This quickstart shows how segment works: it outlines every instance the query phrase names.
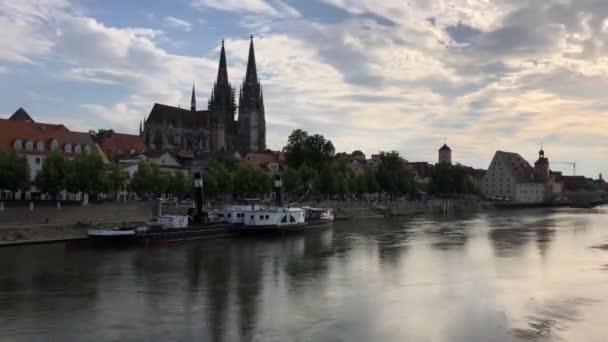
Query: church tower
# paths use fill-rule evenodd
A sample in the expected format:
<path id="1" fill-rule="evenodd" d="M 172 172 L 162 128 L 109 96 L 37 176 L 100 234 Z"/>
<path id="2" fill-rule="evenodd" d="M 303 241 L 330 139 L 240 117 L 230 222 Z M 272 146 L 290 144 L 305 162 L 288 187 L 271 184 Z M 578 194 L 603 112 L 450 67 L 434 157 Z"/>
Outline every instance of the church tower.
<path id="1" fill-rule="evenodd" d="M 214 85 L 208 105 L 208 109 L 210 113 L 210 128 L 211 132 L 210 147 L 212 152 L 217 152 L 230 150 L 234 149 L 234 143 L 233 138 L 235 131 L 235 120 L 234 118 L 236 109 L 235 100 L 235 92 L 230 83 L 228 78 L 226 58 L 224 46 L 224 41 L 222 41 L 217 79 Z"/>
<path id="2" fill-rule="evenodd" d="M 253 35 L 251 37 L 248 60 L 245 77 L 240 91 L 239 98 L 238 132 L 239 150 L 245 152 L 266 150 L 266 144 L 265 115 L 262 88 L 258 78 L 254 52 Z"/>
<path id="3" fill-rule="evenodd" d="M 444 144 L 438 151 L 438 163 L 443 164 L 452 164 L 452 151 L 445 141 L 444 140 Z"/>
<path id="4" fill-rule="evenodd" d="M 534 166 L 534 177 L 536 181 L 543 182 L 548 182 L 550 178 L 549 160 L 545 156 L 544 151 L 541 146 L 541 150 L 539 152 L 539 157 Z"/>
<path id="5" fill-rule="evenodd" d="M 195 87 L 194 83 L 193 83 L 191 99 L 191 111 L 194 112 L 196 111 L 196 102 Z"/>

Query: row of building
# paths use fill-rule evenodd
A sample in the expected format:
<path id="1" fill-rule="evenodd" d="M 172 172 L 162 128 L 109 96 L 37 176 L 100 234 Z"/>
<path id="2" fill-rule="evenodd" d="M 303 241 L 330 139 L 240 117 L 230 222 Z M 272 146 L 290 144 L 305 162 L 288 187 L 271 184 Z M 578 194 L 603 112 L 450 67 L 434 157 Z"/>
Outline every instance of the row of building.
<path id="1" fill-rule="evenodd" d="M 244 161 L 269 172 L 279 172 L 285 162 L 285 156 L 281 151 L 261 150 L 253 150 L 243 153 L 239 151 L 194 151 L 184 148 L 158 148 L 148 143 L 143 135 L 136 135 L 117 133 L 111 130 L 101 132 L 95 136 L 89 133 L 72 131 L 62 124 L 52 124 L 36 122 L 26 110 L 20 108 L 7 119 L 0 119 L 0 149 L 13 150 L 25 156 L 28 162 L 32 181 L 36 176 L 49 153 L 58 150 L 69 158 L 73 158 L 81 153 L 91 153 L 99 155 L 105 163 L 115 162 L 122 166 L 131 176 L 136 172 L 140 161 L 155 163 L 167 171 L 178 171 L 189 173 L 203 169 L 210 160 L 217 159 Z M 563 196 L 565 192 L 608 190 L 608 185 L 601 179 L 593 180 L 580 176 L 566 176 L 559 172 L 551 170 L 549 161 L 542 148 L 533 166 L 519 154 L 511 152 L 497 151 L 494 156 L 487 170 L 464 167 L 468 176 L 484 197 L 491 200 L 505 201 L 517 203 L 533 203 L 550 202 Z M 379 154 L 375 154 L 368 158 L 361 150 L 350 153 L 337 153 L 334 158 L 345 160 L 351 163 L 354 173 L 360 175 L 377 167 L 381 160 Z M 435 165 L 427 162 L 407 162 L 419 183 L 428 183 Z M 452 149 L 445 143 L 438 151 L 437 164 L 452 164 Z"/>

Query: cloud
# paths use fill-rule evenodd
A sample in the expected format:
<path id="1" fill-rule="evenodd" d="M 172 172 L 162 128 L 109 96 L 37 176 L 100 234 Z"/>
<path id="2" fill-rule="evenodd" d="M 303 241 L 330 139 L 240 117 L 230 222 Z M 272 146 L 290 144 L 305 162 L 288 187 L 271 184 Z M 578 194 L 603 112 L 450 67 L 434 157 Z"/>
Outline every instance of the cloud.
<path id="1" fill-rule="evenodd" d="M 341 150 L 361 149 L 368 154 L 383 150 L 399 150 L 407 159 L 434 161 L 445 136 L 454 151 L 454 160 L 479 167 L 486 167 L 495 149 L 512 150 L 533 158 L 540 143 L 544 141 L 552 160 L 571 160 L 590 151 L 598 155 L 607 152 L 602 137 L 608 129 L 604 119 L 608 106 L 604 96 L 608 89 L 608 59 L 605 55 L 608 44 L 608 7 L 600 0 L 530 2 L 522 0 L 491 2 L 484 0 L 385 0 L 321 0 L 329 13 L 331 8 L 340 15 L 330 19 L 310 17 L 304 3 L 273 0 L 216 1 L 198 0 L 191 2 L 203 16 L 210 11 L 227 11 L 246 31 L 255 33 L 256 57 L 266 103 L 269 147 L 281 148 L 291 130 L 297 127 L 324 134 Z M 163 48 L 169 39 L 162 30 L 144 27 L 116 27 L 74 10 L 65 0 L 39 0 L 35 2 L 13 2 L 0 4 L 0 25 L 10 31 L 0 37 L 0 45 L 5 53 L 0 56 L 0 71 L 10 71 L 13 65 L 43 65 L 53 60 L 52 75 L 59 81 L 90 85 L 122 94 L 109 100 L 97 96 L 77 103 L 79 109 L 100 119 L 103 124 L 131 132 L 137 131 L 139 120 L 148 113 L 154 102 L 188 105 L 191 82 L 196 80 L 199 103 L 204 103 L 215 77 L 219 46 L 215 46 L 205 55 L 196 57 L 176 55 Z M 244 75 L 249 39 L 227 38 L 226 43 L 231 81 L 238 88 Z M 590 175 L 608 166 L 604 161 L 593 159 L 580 168 Z M 176 23 L 167 18 L 163 22 L 167 28 Z M 245 36 L 236 28 L 234 37 Z"/>
<path id="2" fill-rule="evenodd" d="M 178 29 L 186 31 L 190 31 L 192 27 L 192 25 L 187 21 L 175 17 L 169 16 L 164 19 L 164 24 L 168 27 L 176 29 Z"/>
<path id="3" fill-rule="evenodd" d="M 264 0 L 225 0 L 221 1 L 211 0 L 193 0 L 192 6 L 198 9 L 212 8 L 218 10 L 240 13 L 262 15 L 276 18 L 285 16 L 293 18 L 300 17 L 300 13 L 294 8 L 281 0 L 274 0 L 270 1 Z"/>

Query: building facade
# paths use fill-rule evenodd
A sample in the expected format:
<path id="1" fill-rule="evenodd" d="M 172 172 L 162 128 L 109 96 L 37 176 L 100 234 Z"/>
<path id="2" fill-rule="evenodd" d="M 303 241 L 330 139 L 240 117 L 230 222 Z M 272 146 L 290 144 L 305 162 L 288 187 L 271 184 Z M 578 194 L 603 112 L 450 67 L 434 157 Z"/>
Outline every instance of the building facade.
<path id="1" fill-rule="evenodd" d="M 541 203 L 549 201 L 561 191 L 561 186 L 555 181 L 555 177 L 551 175 L 548 158 L 546 158 L 543 150 L 540 150 L 538 159 L 533 167 L 522 157 L 516 153 L 500 151 L 496 152 L 487 171 L 484 176 L 481 183 L 481 192 L 488 199 L 509 201 L 519 203 Z"/>
<path id="2" fill-rule="evenodd" d="M 88 133 L 71 131 L 62 124 L 52 124 L 35 122 L 29 114 L 23 109 L 19 108 L 12 116 L 7 119 L 0 119 L 0 149 L 7 151 L 14 151 L 26 158 L 30 172 L 31 181 L 35 180 L 36 176 L 41 169 L 48 155 L 54 151 L 59 151 L 70 160 L 82 153 L 92 153 L 100 156 L 104 162 L 107 162 L 105 155 L 93 139 Z M 32 192 L 36 192 L 35 186 L 26 194 L 26 198 Z M 67 195 L 62 194 L 63 198 Z"/>
<path id="3" fill-rule="evenodd" d="M 258 78 L 253 41 L 253 36 L 250 41 L 249 56 L 246 73 L 239 94 L 238 121 L 235 117 L 237 108 L 235 101 L 235 90 L 229 81 L 224 43 L 222 42 L 217 78 L 214 84 L 208 104 L 207 110 L 197 110 L 197 102 L 195 89 L 193 84 L 191 99 L 191 109 L 185 109 L 156 103 L 140 129 L 140 134 L 143 138 L 146 145 L 153 150 L 183 150 L 192 153 L 195 157 L 201 154 L 231 152 L 239 152 L 243 153 L 266 150 L 266 135 L 265 112 L 261 85 Z"/>
<path id="4" fill-rule="evenodd" d="M 438 151 L 438 163 L 452 164 L 452 151 L 450 147 L 446 144 L 444 142 L 444 144 Z"/>

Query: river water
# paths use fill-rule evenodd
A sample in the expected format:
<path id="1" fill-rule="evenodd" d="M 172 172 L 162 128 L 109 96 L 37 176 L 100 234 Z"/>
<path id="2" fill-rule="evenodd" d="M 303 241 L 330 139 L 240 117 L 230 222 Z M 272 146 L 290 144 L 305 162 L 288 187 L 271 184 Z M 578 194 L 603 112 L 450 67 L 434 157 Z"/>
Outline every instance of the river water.
<path id="1" fill-rule="evenodd" d="M 608 250 L 592 247 L 608 243 L 608 212 L 608 208 L 591 210 L 574 209 L 507 211 L 452 218 L 425 218 L 336 222 L 333 227 L 299 235 L 223 239 L 159 246 L 116 249 L 94 248 L 78 243 L 10 247 L 0 249 L 0 340 L 109 341 L 153 340 L 162 341 L 563 341 L 607 341 L 608 335 Z"/>

